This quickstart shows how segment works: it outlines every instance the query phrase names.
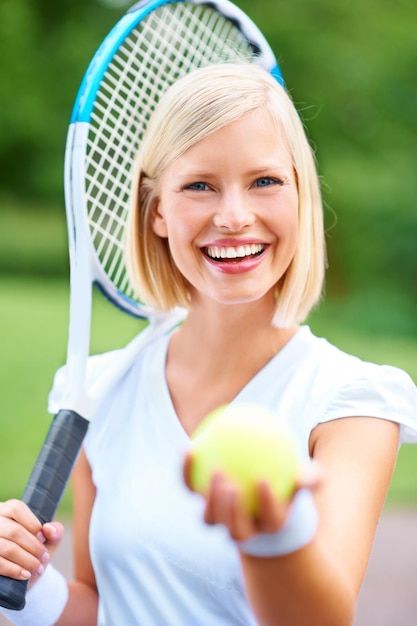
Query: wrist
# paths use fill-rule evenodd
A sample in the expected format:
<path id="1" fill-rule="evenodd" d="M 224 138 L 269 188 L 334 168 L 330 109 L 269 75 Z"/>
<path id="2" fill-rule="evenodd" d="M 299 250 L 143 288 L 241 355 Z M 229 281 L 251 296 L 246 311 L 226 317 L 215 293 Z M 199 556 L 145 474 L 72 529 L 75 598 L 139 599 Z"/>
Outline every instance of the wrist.
<path id="1" fill-rule="evenodd" d="M 24 609 L 20 611 L 16 611 L 0 608 L 0 613 L 7 617 L 11 622 L 17 626 L 53 626 L 62 614 L 67 603 L 68 599 L 68 586 L 64 577 L 52 565 L 48 565 L 45 571 L 39 579 L 28 591 L 26 597 L 26 603 Z"/>
<path id="2" fill-rule="evenodd" d="M 267 533 L 259 534 L 245 541 L 239 543 L 239 547 L 242 553 L 253 556 L 262 557 L 269 557 L 280 556 L 294 552 L 311 542 L 316 532 L 318 525 L 318 514 L 311 491 L 302 488 L 294 497 L 288 521 L 283 528 L 275 533 Z"/>

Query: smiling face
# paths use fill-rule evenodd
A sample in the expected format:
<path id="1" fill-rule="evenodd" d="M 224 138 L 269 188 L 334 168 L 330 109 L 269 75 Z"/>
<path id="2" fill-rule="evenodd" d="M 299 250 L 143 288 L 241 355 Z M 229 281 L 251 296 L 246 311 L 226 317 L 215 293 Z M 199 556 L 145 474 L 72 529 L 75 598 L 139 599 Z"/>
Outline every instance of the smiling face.
<path id="1" fill-rule="evenodd" d="M 167 239 L 174 262 L 188 282 L 192 301 L 209 298 L 223 304 L 250 302 L 266 297 L 274 309 L 276 286 L 288 267 L 296 250 L 298 227 L 298 192 L 290 154 L 286 145 L 266 111 L 258 110 L 218 130 L 197 143 L 169 165 L 161 176 L 157 203 L 153 214 L 152 225 L 156 234 Z"/>

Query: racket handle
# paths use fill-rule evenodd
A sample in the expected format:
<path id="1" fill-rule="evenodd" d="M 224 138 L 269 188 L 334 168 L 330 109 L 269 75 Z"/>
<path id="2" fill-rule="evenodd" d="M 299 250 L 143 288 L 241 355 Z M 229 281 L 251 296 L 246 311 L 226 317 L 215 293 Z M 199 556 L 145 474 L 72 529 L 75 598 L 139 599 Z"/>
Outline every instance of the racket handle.
<path id="1" fill-rule="evenodd" d="M 89 422 L 72 410 L 61 410 L 55 417 L 49 430 L 24 492 L 22 499 L 43 524 L 52 520 L 68 481 L 74 464 L 88 428 Z M 24 608 L 28 581 L 21 581 L 0 575 L 0 606 L 14 610 L 20 610 Z"/>
<path id="2" fill-rule="evenodd" d="M 74 464 L 79 452 L 84 438 L 88 428 L 89 422 L 73 411 L 61 409 L 55 417 L 52 423 L 32 472 L 25 490 L 22 499 L 43 524 L 52 520 L 68 481 Z"/>

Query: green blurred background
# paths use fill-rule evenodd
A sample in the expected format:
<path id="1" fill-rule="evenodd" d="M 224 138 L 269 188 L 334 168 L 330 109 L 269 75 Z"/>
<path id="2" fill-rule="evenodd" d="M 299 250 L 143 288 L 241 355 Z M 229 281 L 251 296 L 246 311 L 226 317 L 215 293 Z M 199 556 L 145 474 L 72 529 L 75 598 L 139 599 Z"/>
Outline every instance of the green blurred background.
<path id="1" fill-rule="evenodd" d="M 280 62 L 287 86 L 304 120 L 317 155 L 324 193 L 329 264 L 325 301 L 309 320 L 314 330 L 349 351 L 367 359 L 402 366 L 417 382 L 417 179 L 416 174 L 417 114 L 417 3 L 413 0 L 352 0 L 348 3 L 336 3 L 332 0 L 256 0 L 237 0 L 237 4 L 255 20 L 270 42 Z M 0 499 L 20 495 L 49 424 L 45 403 L 55 369 L 65 361 L 68 318 L 68 264 L 63 192 L 63 163 L 66 132 L 74 96 L 90 58 L 104 36 L 131 3 L 114 0 L 0 0 L 0 282 Z M 95 304 L 92 350 L 101 351 L 126 342 L 139 328 L 138 323 L 116 312 L 98 296 Z M 417 505 L 417 446 L 403 446 L 387 503 Z M 68 493 L 62 505 L 67 512 L 71 504 Z"/>

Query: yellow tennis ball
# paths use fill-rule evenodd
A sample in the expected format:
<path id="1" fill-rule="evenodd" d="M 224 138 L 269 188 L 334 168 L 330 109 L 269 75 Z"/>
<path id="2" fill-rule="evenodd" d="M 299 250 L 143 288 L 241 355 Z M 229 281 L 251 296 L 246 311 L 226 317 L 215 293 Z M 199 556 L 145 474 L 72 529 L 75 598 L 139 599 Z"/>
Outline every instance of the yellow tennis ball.
<path id="1" fill-rule="evenodd" d="M 267 480 L 275 497 L 280 500 L 286 500 L 291 497 L 295 483 L 301 472 L 301 461 L 297 446 L 289 431 L 279 424 L 276 415 L 266 408 L 255 405 L 246 404 L 221 407 L 207 416 L 196 431 L 191 444 L 192 461 L 191 470 L 191 486 L 196 492 L 206 495 L 214 472 L 219 471 L 238 486 L 241 493 L 243 504 L 249 513 L 256 515 L 258 508 L 255 485 L 261 480 Z"/>

